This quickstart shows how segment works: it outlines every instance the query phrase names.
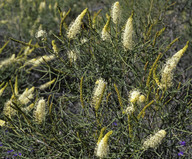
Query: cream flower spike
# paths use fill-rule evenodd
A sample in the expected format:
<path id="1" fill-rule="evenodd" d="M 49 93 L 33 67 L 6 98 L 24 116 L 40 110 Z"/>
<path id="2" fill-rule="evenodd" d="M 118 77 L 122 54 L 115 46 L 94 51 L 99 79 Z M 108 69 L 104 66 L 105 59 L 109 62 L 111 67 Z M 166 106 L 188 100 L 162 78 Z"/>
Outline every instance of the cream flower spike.
<path id="1" fill-rule="evenodd" d="M 165 130 L 161 130 L 159 131 L 154 135 L 150 137 L 146 140 L 145 141 L 143 144 L 143 147 L 141 147 L 145 150 L 147 150 L 149 148 L 157 148 L 157 146 L 161 143 L 163 139 L 166 135 L 166 131 Z"/>
<path id="2" fill-rule="evenodd" d="M 12 107 L 12 99 L 8 100 L 4 105 L 3 114 L 9 117 L 10 118 L 16 114 L 16 110 L 13 108 Z"/>
<path id="3" fill-rule="evenodd" d="M 147 98 L 143 95 L 140 95 L 138 101 L 138 103 L 144 103 L 146 99 Z"/>
<path id="4" fill-rule="evenodd" d="M 127 115 L 131 115 L 135 110 L 134 106 L 131 102 L 131 106 L 128 106 L 125 111 L 125 112 Z"/>
<path id="5" fill-rule="evenodd" d="M 15 54 L 13 54 L 10 58 L 6 59 L 5 60 L 0 62 L 0 69 L 5 66 L 9 65 L 13 63 L 18 59 L 15 58 Z"/>
<path id="6" fill-rule="evenodd" d="M 162 70 L 161 75 L 161 82 L 159 87 L 162 89 L 164 88 L 168 88 L 172 86 L 173 72 L 173 71 L 176 67 L 179 61 L 183 55 L 186 51 L 188 47 L 189 41 L 188 41 L 186 45 L 185 45 L 183 49 L 180 50 L 169 59 L 167 61 Z"/>
<path id="7" fill-rule="evenodd" d="M 41 13 L 46 7 L 46 2 L 44 1 L 45 2 L 41 2 L 39 6 L 39 12 Z"/>
<path id="8" fill-rule="evenodd" d="M 29 103 L 31 99 L 33 99 L 34 94 L 33 93 L 35 89 L 35 87 L 30 88 L 28 91 L 28 88 L 20 95 L 18 99 L 21 103 L 21 104 L 25 104 Z"/>
<path id="9" fill-rule="evenodd" d="M 43 41 L 47 36 L 47 34 L 45 30 L 41 30 L 41 28 L 35 35 L 36 38 L 39 39 L 37 38 L 42 38 Z"/>
<path id="10" fill-rule="evenodd" d="M 70 24 L 69 29 L 67 33 L 67 37 L 70 39 L 72 39 L 76 37 L 76 35 L 80 33 L 81 26 L 83 17 L 84 17 L 88 10 L 87 8 L 85 9 L 84 9 L 82 13 L 78 16 L 74 22 Z"/>
<path id="11" fill-rule="evenodd" d="M 44 56 L 32 59 L 25 62 L 24 66 L 30 65 L 34 65 L 32 66 L 35 67 L 39 66 L 39 65 L 44 63 L 45 61 L 48 62 L 56 58 L 56 56 L 54 55 L 44 55 Z"/>
<path id="12" fill-rule="evenodd" d="M 112 5 L 111 11 L 111 15 L 113 23 L 118 24 L 119 20 L 120 22 L 121 15 L 121 11 L 119 2 L 118 1 L 116 2 Z"/>
<path id="13" fill-rule="evenodd" d="M 107 157 L 107 156 L 109 152 L 108 140 L 110 135 L 114 132 L 113 131 L 109 131 L 101 140 L 97 145 L 95 150 L 97 150 L 95 152 L 97 157 L 98 157 L 102 158 Z"/>
<path id="14" fill-rule="evenodd" d="M 138 100 L 140 96 L 140 92 L 137 90 L 132 90 L 130 93 L 129 101 L 132 103 L 136 103 Z"/>
<path id="15" fill-rule="evenodd" d="M 71 50 L 67 52 L 68 58 L 71 63 L 76 61 L 77 59 L 77 54 L 75 50 Z"/>
<path id="16" fill-rule="evenodd" d="M 95 82 L 95 87 L 93 92 L 93 96 L 91 105 L 94 107 L 95 107 L 101 96 L 104 90 L 107 83 L 101 78 Z"/>
<path id="17" fill-rule="evenodd" d="M 122 42 L 125 49 L 126 50 L 132 50 L 133 44 L 133 22 L 132 22 L 133 20 L 132 15 L 133 17 L 133 13 L 128 19 L 126 25 L 125 24 L 125 29 L 123 34 L 123 38 Z"/>
<path id="18" fill-rule="evenodd" d="M 38 124 L 40 124 L 45 120 L 46 110 L 46 106 L 45 108 L 46 104 L 46 103 L 44 99 L 40 99 L 38 102 L 36 109 L 34 112 L 34 116 L 35 120 Z"/>

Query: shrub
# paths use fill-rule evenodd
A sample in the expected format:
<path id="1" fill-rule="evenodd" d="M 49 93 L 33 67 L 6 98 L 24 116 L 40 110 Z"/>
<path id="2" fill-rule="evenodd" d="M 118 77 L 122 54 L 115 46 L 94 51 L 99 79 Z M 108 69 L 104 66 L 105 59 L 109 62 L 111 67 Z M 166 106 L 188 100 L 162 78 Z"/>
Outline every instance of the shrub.
<path id="1" fill-rule="evenodd" d="M 11 42 L 20 45 L 20 51 L 16 50 L 7 61 L 4 57 L 7 49 L 6 43 L 1 49 L 0 55 L 4 55 L 0 63 L 0 86 L 1 106 L 0 125 L 2 134 L 0 139 L 1 157 L 13 157 L 20 156 L 34 158 L 93 158 L 97 157 L 104 158 L 176 158 L 176 155 L 190 157 L 191 121 L 191 86 L 190 79 L 182 78 L 179 70 L 175 70 L 180 59 L 188 52 L 189 42 L 182 42 L 184 46 L 172 56 L 169 51 L 179 38 L 170 41 L 165 34 L 166 28 L 163 22 L 167 9 L 170 4 L 153 1 L 149 4 L 147 0 L 140 3 L 127 3 L 130 10 L 125 14 L 124 4 L 118 3 L 121 10 L 121 20 L 114 21 L 114 14 L 120 12 L 113 12 L 112 16 L 108 11 L 105 16 L 100 10 L 93 14 L 87 7 L 71 22 L 65 20 L 70 14 L 71 10 L 62 11 L 62 7 L 58 7 L 59 16 L 57 30 L 51 34 L 47 34 L 46 29 L 36 30 L 37 40 L 26 42 L 17 38 L 10 38 Z M 39 12 L 43 12 L 50 2 L 30 1 L 20 1 L 23 5 L 23 13 L 27 2 L 39 6 Z M 144 6 L 149 7 L 140 11 L 138 10 Z M 184 140 L 186 144 L 179 143 Z M 156 6 L 162 9 L 156 10 Z M 170 59 L 166 60 L 168 55 Z M 186 80 L 183 84 L 182 80 Z"/>

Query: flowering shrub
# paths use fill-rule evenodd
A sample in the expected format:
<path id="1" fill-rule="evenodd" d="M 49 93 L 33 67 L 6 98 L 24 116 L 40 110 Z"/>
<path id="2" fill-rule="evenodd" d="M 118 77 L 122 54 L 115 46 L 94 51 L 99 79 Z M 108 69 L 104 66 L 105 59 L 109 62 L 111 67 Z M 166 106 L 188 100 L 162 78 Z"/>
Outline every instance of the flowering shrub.
<path id="1" fill-rule="evenodd" d="M 37 39 L 26 41 L 12 36 L 0 47 L 0 95 L 0 122 L 1 132 L 0 141 L 1 157 L 17 157 L 21 156 L 35 158 L 136 158 L 176 158 L 177 155 L 191 157 L 190 144 L 185 144 L 191 137 L 191 129 L 190 124 L 192 120 L 191 101 L 191 79 L 182 76 L 178 66 L 181 60 L 187 53 L 191 42 L 179 41 L 184 45 L 175 52 L 173 56 L 170 52 L 180 38 L 170 40 L 166 35 L 166 28 L 163 21 L 166 17 L 167 9 L 173 5 L 168 3 L 158 6 L 160 2 L 147 3 L 145 7 L 138 3 L 128 3 L 128 12 L 124 7 L 126 2 L 114 2 L 109 13 L 101 10 L 95 12 L 86 7 L 80 11 L 78 15 L 70 20 L 65 20 L 72 14 L 72 9 L 65 10 L 61 6 L 53 5 L 51 1 L 20 1 L 19 6 L 25 10 L 26 2 L 34 5 L 33 10 L 37 9 L 39 14 L 37 20 L 38 25 L 42 14 L 54 7 L 58 11 L 54 27 L 56 31 L 51 33 L 43 24 L 40 28 L 35 27 L 29 32 Z M 13 44 L 19 46 L 14 52 L 10 52 Z M 6 51 L 9 51 L 11 55 L 7 58 Z M 158 11 L 156 6 L 161 7 Z M 180 141 L 180 147 L 177 146 Z"/>

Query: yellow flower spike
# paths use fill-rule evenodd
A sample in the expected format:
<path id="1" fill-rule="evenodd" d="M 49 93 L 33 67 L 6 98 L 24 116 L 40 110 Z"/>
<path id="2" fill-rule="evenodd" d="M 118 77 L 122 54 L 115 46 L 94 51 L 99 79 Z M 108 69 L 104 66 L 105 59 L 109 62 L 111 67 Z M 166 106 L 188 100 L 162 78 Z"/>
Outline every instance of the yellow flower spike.
<path id="1" fill-rule="evenodd" d="M 63 16 L 63 13 L 60 7 L 58 6 L 57 5 L 57 9 L 60 15 L 61 20 Z"/>
<path id="2" fill-rule="evenodd" d="M 1 19 L 0 24 L 5 24 L 9 22 L 8 20 L 2 20 Z"/>
<path id="3" fill-rule="evenodd" d="M 52 47 L 55 54 L 58 54 L 58 49 L 55 43 L 55 40 L 52 40 Z"/>
<path id="4" fill-rule="evenodd" d="M 165 31 L 165 27 L 160 30 L 161 31 L 156 32 L 155 37 L 153 41 L 153 45 L 152 43 L 153 47 L 156 43 L 156 39 Z"/>
<path id="5" fill-rule="evenodd" d="M 84 9 L 82 13 L 78 16 L 74 22 L 72 23 L 71 24 L 68 31 L 67 32 L 67 36 L 69 39 L 73 39 L 77 36 L 76 35 L 80 33 L 81 26 L 83 17 L 84 17 L 87 12 L 88 9 L 86 9 L 88 8 Z"/>
<path id="6" fill-rule="evenodd" d="M 150 84 L 152 72 L 157 64 L 159 60 L 161 57 L 162 53 L 160 53 L 157 57 L 155 61 L 149 71 L 149 74 L 147 78 L 146 86 L 149 87 L 150 87 Z"/>
<path id="7" fill-rule="evenodd" d="M 177 89 L 178 90 L 179 90 L 181 86 L 181 82 L 179 82 Z"/>
<path id="8" fill-rule="evenodd" d="M 132 50 L 133 46 L 133 21 L 132 23 L 133 19 L 133 13 L 128 19 L 126 25 L 125 24 L 125 29 L 123 33 L 122 42 L 125 49 L 126 50 Z"/>
<path id="9" fill-rule="evenodd" d="M 184 48 L 180 50 L 169 59 L 168 59 L 161 72 L 161 82 L 160 87 L 161 89 L 168 88 L 172 86 L 173 72 L 173 71 L 176 67 L 179 61 L 183 55 L 186 51 L 188 47 L 189 41 L 188 41 L 184 47 Z"/>
<path id="10" fill-rule="evenodd" d="M 55 82 L 56 78 L 54 78 L 54 79 L 44 84 L 39 87 L 40 90 L 44 90 L 45 89 L 51 85 Z"/>
<path id="11" fill-rule="evenodd" d="M 132 138 L 133 136 L 133 131 L 131 121 L 131 117 L 132 116 L 128 115 L 128 124 L 129 128 L 128 126 L 129 132 L 129 137 Z"/>
<path id="12" fill-rule="evenodd" d="M 3 46 L 4 47 L 0 48 L 0 55 L 2 53 L 3 49 L 7 46 L 10 41 L 9 39 Z"/>
<path id="13" fill-rule="evenodd" d="M 107 143 L 110 135 L 112 135 L 113 131 L 112 130 L 110 131 L 105 135 L 103 139 L 105 144 L 106 143 Z"/>
<path id="14" fill-rule="evenodd" d="M 92 30 L 92 24 L 91 15 L 89 11 L 90 10 L 87 10 L 87 14 L 89 25 L 89 26 Z"/>
<path id="15" fill-rule="evenodd" d="M 0 10 L 3 6 L 4 8 L 5 3 L 6 2 L 1 2 L 0 6 Z"/>
<path id="16" fill-rule="evenodd" d="M 80 101 L 83 109 L 85 106 L 84 107 L 83 94 L 83 77 L 84 79 L 83 75 L 81 78 L 80 85 Z"/>
<path id="17" fill-rule="evenodd" d="M 103 29 L 102 30 L 101 37 L 104 42 L 105 40 L 108 41 L 112 38 L 111 37 L 109 33 L 110 29 L 109 25 L 110 23 L 111 17 L 108 17 L 108 19 Z"/>
<path id="18" fill-rule="evenodd" d="M 68 29 L 68 28 L 65 22 L 64 22 L 66 18 L 69 14 L 71 10 L 70 8 L 67 13 L 64 14 L 64 12 L 62 12 L 62 17 L 60 25 L 60 36 L 62 36 L 63 32 L 63 25 L 66 30 Z"/>
<path id="19" fill-rule="evenodd" d="M 0 119 L 0 125 L 2 128 L 5 124 L 5 121 Z"/>
<path id="20" fill-rule="evenodd" d="M 24 51 L 24 55 L 27 56 L 31 54 L 35 48 L 34 47 L 31 49 L 30 50 L 30 46 L 27 46 Z M 32 39 L 31 39 L 28 44 L 31 45 L 32 41 Z"/>
<path id="21" fill-rule="evenodd" d="M 29 112 L 34 108 L 35 104 L 33 103 L 31 104 L 25 108 L 22 108 L 23 111 L 28 112 Z"/>
<path id="22" fill-rule="evenodd" d="M 76 134 L 80 142 L 81 141 L 82 142 L 81 138 L 80 137 L 79 132 L 76 132 Z"/>
<path id="23" fill-rule="evenodd" d="M 99 80 L 98 79 L 95 83 L 95 84 L 99 84 Z"/>
<path id="24" fill-rule="evenodd" d="M 123 105 L 121 97 L 118 89 L 116 84 L 114 84 L 115 90 L 117 94 L 119 102 L 121 109 L 122 110 L 123 109 Z"/>
<path id="25" fill-rule="evenodd" d="M 49 114 L 51 118 L 52 121 L 52 119 L 51 114 L 52 116 L 52 109 L 53 105 L 52 101 L 50 105 L 49 103 Z"/>
<path id="26" fill-rule="evenodd" d="M 109 100 L 109 97 L 113 94 L 111 92 L 107 95 L 106 102 L 107 104 Z"/>
<path id="27" fill-rule="evenodd" d="M 14 99 L 15 97 L 14 89 L 12 84 L 11 80 L 9 80 L 9 84 L 11 88 L 12 94 L 11 100 L 12 99 Z M 12 97 L 13 97 L 14 98 L 12 98 Z"/>
<path id="28" fill-rule="evenodd" d="M 151 34 L 152 29 L 155 25 L 155 23 L 151 23 L 153 24 L 150 24 L 148 31 L 146 30 L 147 31 L 144 35 L 144 42 L 146 42 L 149 38 Z"/>
<path id="29" fill-rule="evenodd" d="M 6 85 L 2 88 L 0 90 L 0 96 L 1 96 L 8 85 L 8 83 L 6 83 Z"/>
<path id="30" fill-rule="evenodd" d="M 24 55 L 26 56 L 31 54 L 34 49 L 33 47 L 31 50 L 29 46 L 27 46 L 24 51 Z"/>
<path id="31" fill-rule="evenodd" d="M 118 24 L 119 20 L 120 22 L 121 15 L 121 11 L 119 2 L 118 1 L 116 2 L 112 5 L 111 12 L 111 14 L 112 20 L 114 24 Z"/>
<path id="32" fill-rule="evenodd" d="M 15 42 L 19 43 L 25 46 L 31 46 L 29 47 L 39 48 L 40 47 L 37 42 L 35 45 L 34 45 L 27 43 L 26 43 L 22 41 L 17 40 L 12 38 L 9 39 Z"/>
<path id="33" fill-rule="evenodd" d="M 109 152 L 109 148 L 108 144 L 109 136 L 112 135 L 113 131 L 109 131 L 101 140 L 97 146 L 96 147 L 96 153 L 95 151 L 96 156 L 102 158 L 107 157 L 107 156 Z"/>
<path id="34" fill-rule="evenodd" d="M 158 86 L 159 86 L 160 88 L 161 84 L 156 74 L 157 64 L 153 70 L 153 78 Z"/>
<path id="35" fill-rule="evenodd" d="M 3 81 L 0 85 L 0 88 L 6 83 L 4 82 Z"/>
<path id="36" fill-rule="evenodd" d="M 52 11 L 52 5 L 50 3 L 48 7 L 50 11 L 51 9 Z"/>
<path id="37" fill-rule="evenodd" d="M 96 24 L 96 20 L 98 16 L 101 11 L 101 8 L 98 12 L 94 13 L 92 22 L 92 26 L 95 30 Z"/>
<path id="38" fill-rule="evenodd" d="M 139 120 L 142 114 L 142 118 L 143 116 L 144 118 L 145 110 L 155 102 L 153 99 L 152 101 L 145 106 L 144 107 L 137 117 L 138 119 Z"/>
<path id="39" fill-rule="evenodd" d="M 103 127 L 101 130 L 98 140 L 97 144 L 97 146 L 103 137 L 103 134 L 106 129 L 106 127 Z"/>
<path id="40" fill-rule="evenodd" d="M 164 52 L 164 53 L 167 52 L 174 43 L 179 40 L 179 36 L 178 38 L 175 38 L 166 48 Z"/>
<path id="41" fill-rule="evenodd" d="M 149 62 L 148 60 L 145 64 L 144 69 L 145 72 L 148 66 Z"/>
<path id="42" fill-rule="evenodd" d="M 14 90 L 14 92 L 16 96 L 19 94 L 18 89 L 18 79 L 16 75 Z"/>
<path id="43" fill-rule="evenodd" d="M 158 37 L 165 31 L 165 27 L 163 28 L 159 31 L 158 32 L 157 37 Z"/>

